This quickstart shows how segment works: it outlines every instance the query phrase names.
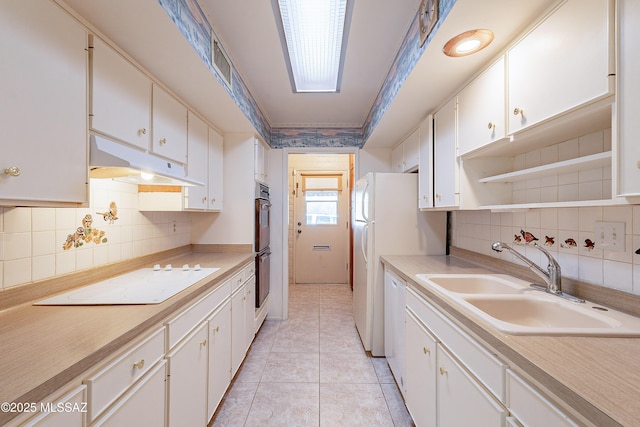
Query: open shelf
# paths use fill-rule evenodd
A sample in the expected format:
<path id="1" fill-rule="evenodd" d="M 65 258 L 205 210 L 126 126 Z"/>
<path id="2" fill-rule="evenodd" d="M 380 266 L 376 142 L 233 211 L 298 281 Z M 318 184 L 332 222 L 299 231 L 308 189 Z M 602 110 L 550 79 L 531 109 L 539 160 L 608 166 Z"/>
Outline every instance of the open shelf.
<path id="1" fill-rule="evenodd" d="M 526 209 L 555 208 L 588 207 L 610 206 L 634 204 L 636 203 L 633 199 L 617 198 L 613 199 L 586 200 L 580 201 L 548 202 L 516 204 L 492 205 L 484 205 L 477 207 L 480 209 L 484 209 L 494 211 L 510 211 Z"/>
<path id="2" fill-rule="evenodd" d="M 479 179 L 479 183 L 505 183 L 514 182 L 547 176 L 554 173 L 568 173 L 577 172 L 581 170 L 607 166 L 611 164 L 612 151 L 609 151 L 595 154 L 549 164 L 520 170 L 487 177 Z"/>

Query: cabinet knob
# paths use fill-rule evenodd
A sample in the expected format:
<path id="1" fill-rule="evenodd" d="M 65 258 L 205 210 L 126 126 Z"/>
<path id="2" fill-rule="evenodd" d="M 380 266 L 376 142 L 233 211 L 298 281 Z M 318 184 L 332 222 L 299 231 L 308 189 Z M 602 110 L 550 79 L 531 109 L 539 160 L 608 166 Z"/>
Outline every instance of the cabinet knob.
<path id="1" fill-rule="evenodd" d="M 490 122 L 488 124 L 488 129 L 490 130 L 494 130 L 496 126 L 494 123 Z"/>
<path id="2" fill-rule="evenodd" d="M 212 198 L 211 201 L 212 205 L 214 202 L 215 204 L 216 198 Z"/>
<path id="3" fill-rule="evenodd" d="M 205 197 L 207 196 L 203 197 L 202 198 L 202 203 L 206 203 L 207 198 Z"/>
<path id="4" fill-rule="evenodd" d="M 516 107 L 513 112 L 513 113 L 515 116 L 520 115 L 523 117 L 524 114 L 523 109 L 521 109 L 517 107 Z"/>
<path id="5" fill-rule="evenodd" d="M 3 170 L 6 175 L 17 177 L 15 176 L 19 176 L 21 172 L 19 168 L 15 166 L 13 166 Z"/>
<path id="6" fill-rule="evenodd" d="M 212 330 L 216 333 L 220 332 L 219 331 L 219 326 L 217 326 Z"/>
<path id="7" fill-rule="evenodd" d="M 637 166 L 640 170 L 640 159 L 637 163 Z"/>
<path id="8" fill-rule="evenodd" d="M 423 353 L 426 354 L 430 354 L 430 349 L 426 347 L 423 347 Z"/>
<path id="9" fill-rule="evenodd" d="M 167 139 L 165 138 L 163 138 L 159 140 L 160 145 L 165 145 L 167 143 Z"/>
<path id="10" fill-rule="evenodd" d="M 442 367 L 441 368 L 440 366 L 439 371 L 441 375 L 446 375 L 448 373 L 447 369 L 446 369 Z"/>
<path id="11" fill-rule="evenodd" d="M 139 361 L 134 363 L 133 366 L 134 368 L 138 369 L 142 369 L 144 367 L 145 361 L 146 360 L 142 359 Z"/>
<path id="12" fill-rule="evenodd" d="M 201 343 L 198 343 L 202 346 L 206 346 L 207 345 L 207 341 L 206 339 L 199 342 Z"/>
<path id="13" fill-rule="evenodd" d="M 145 135 L 147 132 L 146 128 L 142 128 L 138 130 L 138 134 L 141 135 Z"/>

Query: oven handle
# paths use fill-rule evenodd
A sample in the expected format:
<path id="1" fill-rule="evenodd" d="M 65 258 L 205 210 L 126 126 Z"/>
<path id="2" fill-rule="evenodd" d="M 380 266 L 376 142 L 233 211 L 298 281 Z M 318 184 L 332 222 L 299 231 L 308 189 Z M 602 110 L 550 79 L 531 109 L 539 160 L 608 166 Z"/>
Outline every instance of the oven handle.
<path id="1" fill-rule="evenodd" d="M 267 204 L 262 204 L 261 207 L 263 210 L 267 210 L 273 205 L 270 203 L 265 203 Z"/>
<path id="2" fill-rule="evenodd" d="M 267 252 L 269 253 L 262 254 L 257 257 L 259 257 L 261 262 L 264 262 L 265 258 L 269 257 L 272 253 L 273 252 Z"/>

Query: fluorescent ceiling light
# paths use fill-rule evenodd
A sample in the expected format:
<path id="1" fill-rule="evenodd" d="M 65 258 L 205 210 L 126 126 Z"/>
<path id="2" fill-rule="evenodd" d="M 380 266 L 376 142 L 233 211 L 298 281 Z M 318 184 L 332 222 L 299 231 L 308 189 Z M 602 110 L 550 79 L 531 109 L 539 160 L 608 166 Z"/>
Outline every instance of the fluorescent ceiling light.
<path id="1" fill-rule="evenodd" d="M 346 12 L 347 0 L 277 0 L 290 63 L 291 72 L 293 76 L 295 91 L 300 92 L 334 92 L 338 90 Z"/>

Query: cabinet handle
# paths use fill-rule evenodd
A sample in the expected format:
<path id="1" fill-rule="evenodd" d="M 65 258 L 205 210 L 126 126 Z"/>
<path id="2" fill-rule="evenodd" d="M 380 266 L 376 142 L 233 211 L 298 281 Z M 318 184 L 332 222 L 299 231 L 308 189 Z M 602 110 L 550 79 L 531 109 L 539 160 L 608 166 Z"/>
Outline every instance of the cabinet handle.
<path id="1" fill-rule="evenodd" d="M 199 342 L 201 343 L 198 343 L 202 346 L 206 346 L 207 345 L 207 341 L 206 339 Z"/>
<path id="2" fill-rule="evenodd" d="M 134 368 L 138 369 L 142 369 L 144 367 L 145 361 L 146 360 L 142 359 L 139 361 L 134 363 L 133 366 Z"/>
<path id="3" fill-rule="evenodd" d="M 521 109 L 517 107 L 516 107 L 513 112 L 513 114 L 517 116 L 517 115 L 521 115 L 523 118 L 524 114 L 523 109 Z"/>
<path id="4" fill-rule="evenodd" d="M 212 205 L 214 202 L 215 204 L 216 198 L 212 198 L 211 201 Z"/>
<path id="5" fill-rule="evenodd" d="M 426 347 L 423 347 L 423 353 L 426 354 L 430 354 L 430 349 Z"/>
<path id="6" fill-rule="evenodd" d="M 145 135 L 147 132 L 146 128 L 142 128 L 138 130 L 138 134 L 141 135 Z"/>
<path id="7" fill-rule="evenodd" d="M 446 375 L 448 372 L 445 368 L 441 367 L 440 366 L 439 371 L 441 375 Z"/>
<path id="8" fill-rule="evenodd" d="M 159 140 L 160 145 L 165 145 L 167 143 L 167 139 L 165 138 L 163 138 Z"/>
<path id="9" fill-rule="evenodd" d="M 490 122 L 488 124 L 488 129 L 493 130 L 495 129 L 496 125 L 494 123 Z"/>
<path id="10" fill-rule="evenodd" d="M 21 171 L 18 167 L 14 166 L 13 166 L 3 170 L 6 175 L 13 176 L 15 177 L 20 175 Z"/>
<path id="11" fill-rule="evenodd" d="M 637 166 L 640 170 L 640 159 L 637 163 Z"/>
<path id="12" fill-rule="evenodd" d="M 212 330 L 216 333 L 220 332 L 219 331 L 219 326 L 217 326 Z"/>
<path id="13" fill-rule="evenodd" d="M 206 203 L 206 199 L 208 199 L 206 197 L 202 197 L 202 202 L 205 203 Z"/>

